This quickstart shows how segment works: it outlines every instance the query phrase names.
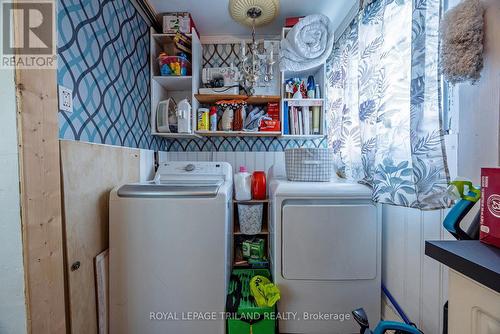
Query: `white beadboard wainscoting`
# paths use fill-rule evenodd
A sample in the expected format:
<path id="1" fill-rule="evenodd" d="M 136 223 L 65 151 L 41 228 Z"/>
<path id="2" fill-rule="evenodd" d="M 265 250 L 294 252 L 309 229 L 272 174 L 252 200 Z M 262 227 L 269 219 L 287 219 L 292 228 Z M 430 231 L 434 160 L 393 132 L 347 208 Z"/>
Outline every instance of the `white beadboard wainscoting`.
<path id="1" fill-rule="evenodd" d="M 447 299 L 447 268 L 424 255 L 425 240 L 435 240 L 453 238 L 442 228 L 442 222 L 445 214 L 445 210 L 425 211 L 387 205 L 383 205 L 382 219 L 383 223 L 383 280 L 387 288 L 392 294 L 411 320 L 417 324 L 425 333 L 437 334 L 442 332 L 443 306 Z M 160 152 L 160 161 L 225 161 L 230 163 L 235 171 L 242 165 L 246 166 L 250 172 L 257 170 L 267 171 L 273 164 L 284 164 L 284 152 L 174 152 Z M 384 297 L 382 316 L 386 319 L 400 320 L 392 307 Z M 374 318 L 371 323 L 376 324 Z"/>
<path id="2" fill-rule="evenodd" d="M 441 225 L 447 210 L 422 211 L 417 209 L 383 205 L 382 219 L 383 223 L 383 254 L 382 258 L 383 282 L 410 319 L 425 333 L 442 333 L 443 311 L 443 306 L 447 299 L 447 292 L 448 272 L 447 267 L 424 255 L 425 240 L 454 239 Z M 395 315 L 395 311 L 387 302 L 384 297 L 382 310 L 384 319 L 401 320 Z"/>

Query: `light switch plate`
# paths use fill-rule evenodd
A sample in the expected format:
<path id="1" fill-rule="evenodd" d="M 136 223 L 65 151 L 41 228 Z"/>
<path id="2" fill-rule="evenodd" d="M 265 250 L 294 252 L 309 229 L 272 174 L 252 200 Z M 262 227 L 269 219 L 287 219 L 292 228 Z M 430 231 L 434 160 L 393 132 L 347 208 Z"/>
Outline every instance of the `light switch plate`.
<path id="1" fill-rule="evenodd" d="M 58 86 L 59 104 L 59 110 L 67 112 L 73 112 L 72 90 L 66 87 L 60 85 Z"/>

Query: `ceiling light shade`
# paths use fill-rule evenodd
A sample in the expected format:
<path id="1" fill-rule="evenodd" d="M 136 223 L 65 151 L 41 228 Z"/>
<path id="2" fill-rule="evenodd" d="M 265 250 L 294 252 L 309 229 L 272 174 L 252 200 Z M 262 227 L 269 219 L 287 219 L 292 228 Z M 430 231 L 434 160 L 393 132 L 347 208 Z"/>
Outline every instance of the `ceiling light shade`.
<path id="1" fill-rule="evenodd" d="M 252 26 L 252 23 L 255 19 L 255 26 L 261 26 L 269 23 L 278 15 L 279 7 L 279 0 L 229 0 L 229 11 L 232 18 L 239 23 L 248 26 Z"/>

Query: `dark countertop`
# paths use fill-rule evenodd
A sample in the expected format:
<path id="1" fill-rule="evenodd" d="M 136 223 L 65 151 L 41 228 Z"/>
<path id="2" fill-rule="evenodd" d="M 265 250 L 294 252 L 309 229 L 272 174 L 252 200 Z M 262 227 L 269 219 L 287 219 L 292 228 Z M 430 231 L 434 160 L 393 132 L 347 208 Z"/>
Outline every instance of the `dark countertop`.
<path id="1" fill-rule="evenodd" d="M 425 254 L 430 257 L 442 263 L 452 269 L 500 293 L 500 249 L 483 243 L 478 240 L 452 240 L 450 241 L 426 241 L 425 246 Z"/>

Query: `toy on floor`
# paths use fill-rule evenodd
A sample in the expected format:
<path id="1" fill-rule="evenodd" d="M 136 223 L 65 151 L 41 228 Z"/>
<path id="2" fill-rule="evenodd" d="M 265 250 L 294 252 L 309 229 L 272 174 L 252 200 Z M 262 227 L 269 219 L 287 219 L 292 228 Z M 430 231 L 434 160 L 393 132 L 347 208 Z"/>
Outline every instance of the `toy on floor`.
<path id="1" fill-rule="evenodd" d="M 395 331 L 396 334 L 423 334 L 420 330 L 412 325 L 404 323 L 391 321 L 381 321 L 372 332 L 369 328 L 369 323 L 368 318 L 362 307 L 351 312 L 355 320 L 360 326 L 360 334 L 383 334 L 387 331 Z"/>

